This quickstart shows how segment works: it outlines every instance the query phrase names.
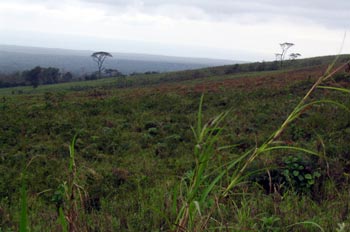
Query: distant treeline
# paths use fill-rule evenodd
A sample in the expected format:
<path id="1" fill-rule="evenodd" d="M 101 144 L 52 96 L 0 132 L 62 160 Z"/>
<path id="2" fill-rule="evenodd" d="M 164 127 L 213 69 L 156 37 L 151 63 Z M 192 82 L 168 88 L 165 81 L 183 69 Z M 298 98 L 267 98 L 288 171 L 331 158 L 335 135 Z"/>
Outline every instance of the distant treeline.
<path id="1" fill-rule="evenodd" d="M 322 57 L 318 57 L 294 60 L 287 60 L 282 63 L 278 61 L 266 62 L 258 62 L 241 64 L 237 64 L 190 70 L 163 73 L 148 71 L 143 73 L 135 72 L 128 75 L 137 78 L 137 82 L 134 78 L 130 79 L 120 78 L 117 84 L 121 87 L 126 87 L 153 84 L 165 83 L 169 82 L 189 80 L 202 78 L 219 76 L 250 72 L 254 72 L 271 71 L 285 69 L 305 68 L 307 67 L 327 65 L 332 63 L 335 59 L 335 56 L 326 56 Z M 43 85 L 75 81 L 94 80 L 99 78 L 98 73 L 87 74 L 80 76 L 73 75 L 71 72 L 65 72 L 61 71 L 57 68 L 51 67 L 45 68 L 38 66 L 35 68 L 21 72 L 17 72 L 10 74 L 0 74 L 0 88 L 20 86 L 31 86 L 36 87 L 39 85 Z M 127 77 L 116 69 L 105 69 L 101 78 L 112 77 Z M 342 63 L 350 59 L 350 55 L 342 55 L 337 57 L 337 62 Z"/>
<path id="2" fill-rule="evenodd" d="M 61 72 L 58 68 L 52 67 L 47 68 L 38 66 L 30 70 L 26 70 L 22 72 L 17 72 L 10 74 L 6 74 L 0 73 L 0 88 L 12 87 L 21 86 L 33 86 L 34 88 L 40 85 L 44 85 L 62 83 L 74 81 L 93 80 L 98 79 L 98 75 L 95 73 L 88 75 L 79 76 L 75 76 L 70 72 Z M 113 69 L 105 69 L 103 77 L 113 77 L 122 76 L 124 75 L 117 70 Z"/>
<path id="3" fill-rule="evenodd" d="M 313 67 L 323 68 L 330 64 L 335 60 L 336 56 L 326 56 L 322 57 L 318 57 L 295 60 L 285 60 L 282 65 L 280 61 L 264 62 L 258 62 L 241 64 L 237 64 L 213 67 L 194 70 L 189 70 L 173 72 L 161 73 L 160 74 L 149 72 L 142 75 L 138 75 L 134 78 L 122 78 L 118 79 L 114 87 L 123 88 L 134 86 L 141 86 L 158 84 L 184 81 L 207 78 L 214 78 L 227 75 L 232 75 L 249 73 L 254 72 L 274 71 L 281 70 L 289 70 Z M 350 55 L 342 55 L 337 57 L 337 64 L 343 63 L 350 59 Z"/>
<path id="4" fill-rule="evenodd" d="M 31 86 L 36 87 L 39 85 L 53 84 L 58 83 L 69 82 L 73 80 L 73 75 L 69 72 L 62 72 L 57 68 L 51 67 L 45 68 L 39 66 L 35 67 L 35 68 L 21 72 L 17 72 L 12 74 L 0 74 L 0 87 L 11 87 L 20 86 L 33 85 Z"/>

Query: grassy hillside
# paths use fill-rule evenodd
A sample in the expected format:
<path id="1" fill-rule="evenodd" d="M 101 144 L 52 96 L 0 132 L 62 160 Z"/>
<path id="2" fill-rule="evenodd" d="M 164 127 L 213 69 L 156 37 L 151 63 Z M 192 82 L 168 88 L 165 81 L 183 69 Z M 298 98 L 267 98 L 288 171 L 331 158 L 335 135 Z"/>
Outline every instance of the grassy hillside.
<path id="1" fill-rule="evenodd" d="M 306 72 L 302 74 L 308 76 L 317 75 L 321 75 L 324 70 L 335 60 L 335 56 L 327 56 L 323 57 L 319 57 L 295 60 L 291 61 L 289 60 L 284 62 L 282 68 L 279 62 L 261 62 L 242 64 L 238 64 L 221 66 L 192 70 L 154 74 L 150 74 L 146 75 L 142 74 L 126 77 L 101 79 L 96 81 L 88 81 L 68 83 L 41 86 L 39 89 L 34 90 L 30 87 L 7 88 L 1 89 L 0 87 L 0 94 L 9 94 L 17 92 L 24 93 L 35 93 L 48 91 L 52 92 L 63 91 L 80 91 L 98 87 L 109 88 L 125 88 L 136 87 L 178 82 L 199 80 L 199 81 L 211 79 L 214 80 L 219 80 L 244 77 L 277 75 L 282 72 L 290 71 L 291 72 Z M 350 59 L 350 55 L 340 55 L 337 60 L 337 64 L 341 64 Z"/>
<path id="2" fill-rule="evenodd" d="M 106 231 L 321 231 L 349 230 L 349 178 L 350 100 L 349 96 L 350 78 L 343 68 L 322 83 L 335 89 L 317 88 L 306 100 L 291 122 L 283 128 L 283 133 L 276 135 L 280 127 L 319 77 L 324 74 L 332 57 L 304 60 L 286 63 L 283 69 L 271 70 L 272 63 L 260 63 L 235 66 L 225 66 L 189 71 L 43 86 L 36 89 L 25 87 L 5 89 L 0 89 L 0 231 L 18 231 L 21 225 L 31 231 Z M 202 94 L 204 94 L 202 107 L 199 107 Z M 226 113 L 224 117 L 216 118 L 221 113 Z M 340 92 L 334 88 L 346 88 Z M 337 67 L 345 60 L 340 60 Z"/>

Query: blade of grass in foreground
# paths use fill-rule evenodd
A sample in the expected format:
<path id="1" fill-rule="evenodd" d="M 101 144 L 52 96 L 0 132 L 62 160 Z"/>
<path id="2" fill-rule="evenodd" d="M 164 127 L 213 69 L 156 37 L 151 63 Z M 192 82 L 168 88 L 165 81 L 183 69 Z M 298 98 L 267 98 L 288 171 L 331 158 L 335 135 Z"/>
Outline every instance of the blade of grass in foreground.
<path id="1" fill-rule="evenodd" d="M 346 93 L 350 93 L 350 90 L 348 89 L 336 87 L 326 86 L 318 86 L 318 88 L 323 89 L 335 90 L 338 91 Z"/>
<path id="2" fill-rule="evenodd" d="M 25 173 L 23 173 L 22 176 L 21 197 L 21 207 L 20 222 L 20 226 L 19 231 L 22 232 L 26 232 L 27 230 L 27 195 L 25 179 L 24 180 Z"/>
<path id="3" fill-rule="evenodd" d="M 63 211 L 62 207 L 60 207 L 59 210 L 59 216 L 60 222 L 62 229 L 63 232 L 68 232 L 68 224 Z"/>
<path id="4" fill-rule="evenodd" d="M 228 114 L 229 111 L 220 114 L 207 123 L 203 124 L 202 120 L 203 114 L 202 116 L 203 94 L 200 100 L 197 118 L 197 124 L 196 128 L 192 128 L 196 143 L 194 147 L 195 168 L 193 170 L 193 174 L 190 179 L 189 183 L 185 183 L 186 191 L 185 195 L 183 198 L 183 203 L 177 215 L 176 221 L 177 231 L 184 231 L 184 228 L 191 230 L 195 230 L 195 227 L 201 228 L 201 226 L 196 223 L 194 219 L 198 213 L 201 218 L 202 204 L 214 186 L 216 182 L 210 185 L 208 190 L 202 191 L 205 185 L 204 184 L 208 177 L 208 169 L 209 163 L 215 152 L 215 144 L 218 140 L 222 129 L 218 126 Z"/>
<path id="5" fill-rule="evenodd" d="M 322 232 L 326 232 L 325 231 L 320 225 L 315 222 L 311 221 L 303 221 L 305 222 L 301 222 L 295 223 L 291 225 L 287 226 L 287 228 L 296 227 L 294 226 L 301 225 L 311 225 L 317 228 Z"/>
<path id="6" fill-rule="evenodd" d="M 78 134 L 79 133 L 76 133 L 73 138 L 69 147 L 70 154 L 70 158 L 69 169 L 71 171 L 73 171 L 73 167 L 75 167 L 75 148 L 74 148 Z"/>

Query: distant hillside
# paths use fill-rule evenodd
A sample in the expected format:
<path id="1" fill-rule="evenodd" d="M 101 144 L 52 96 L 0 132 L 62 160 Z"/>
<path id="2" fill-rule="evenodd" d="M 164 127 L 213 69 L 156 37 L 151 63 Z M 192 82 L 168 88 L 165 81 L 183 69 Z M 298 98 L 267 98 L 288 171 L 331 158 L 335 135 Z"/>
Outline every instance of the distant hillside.
<path id="1" fill-rule="evenodd" d="M 30 69 L 36 66 L 49 67 L 49 66 L 56 67 L 62 70 L 71 72 L 77 75 L 87 74 L 96 71 L 96 65 L 92 60 L 90 56 L 94 51 L 72 50 L 47 48 L 29 47 L 6 45 L 0 45 L 0 73 L 10 73 Z M 229 64 L 242 63 L 242 61 L 225 60 L 198 58 L 175 57 L 154 55 L 142 54 L 132 54 L 111 52 L 113 58 L 106 60 L 105 65 L 106 68 L 116 69 L 125 74 L 129 74 L 135 72 L 144 72 L 151 71 L 164 72 L 194 69 L 213 66 L 225 65 Z"/>

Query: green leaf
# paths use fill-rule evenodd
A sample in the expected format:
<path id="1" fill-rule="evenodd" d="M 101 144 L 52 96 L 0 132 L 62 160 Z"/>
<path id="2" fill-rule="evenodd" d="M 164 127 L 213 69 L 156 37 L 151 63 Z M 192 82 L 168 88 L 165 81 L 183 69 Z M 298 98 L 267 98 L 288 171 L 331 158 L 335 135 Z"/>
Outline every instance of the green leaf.
<path id="1" fill-rule="evenodd" d="M 295 170 L 294 169 L 293 174 L 294 176 L 298 176 L 299 175 L 299 171 Z"/>
<path id="2" fill-rule="evenodd" d="M 305 177 L 305 179 L 309 180 L 313 179 L 312 175 L 310 174 L 306 174 Z"/>
<path id="3" fill-rule="evenodd" d="M 320 173 L 316 171 L 316 172 L 313 173 L 313 176 L 317 178 L 318 178 L 322 175 Z"/>
<path id="4" fill-rule="evenodd" d="M 312 180 L 308 180 L 308 184 L 311 185 L 313 185 L 315 183 L 314 179 L 310 179 Z"/>
<path id="5" fill-rule="evenodd" d="M 299 175 L 298 178 L 301 182 L 302 181 L 304 180 L 304 177 L 301 175 Z"/>

